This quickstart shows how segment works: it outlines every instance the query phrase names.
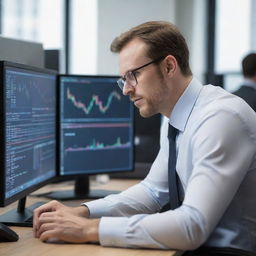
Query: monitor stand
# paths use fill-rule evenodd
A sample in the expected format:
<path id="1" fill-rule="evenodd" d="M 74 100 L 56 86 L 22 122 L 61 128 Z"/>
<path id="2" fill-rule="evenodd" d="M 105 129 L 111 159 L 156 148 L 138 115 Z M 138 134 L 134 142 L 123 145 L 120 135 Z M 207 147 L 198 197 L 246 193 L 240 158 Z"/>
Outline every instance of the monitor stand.
<path id="1" fill-rule="evenodd" d="M 38 194 L 35 196 L 41 196 L 52 199 L 59 200 L 66 200 L 87 199 L 99 199 L 111 194 L 115 194 L 120 193 L 120 191 L 108 190 L 90 190 L 90 180 L 88 175 L 80 177 L 75 180 L 75 183 L 74 190 L 67 190 L 53 191 L 51 192 L 38 195 Z"/>
<path id="2" fill-rule="evenodd" d="M 44 202 L 38 202 L 26 208 L 25 206 L 26 204 L 26 196 L 18 201 L 18 205 L 16 209 L 11 210 L 6 213 L 2 215 L 0 215 L 0 223 L 3 223 L 7 225 L 16 226 L 32 227 L 33 223 L 33 210 L 42 205 L 46 203 Z"/>

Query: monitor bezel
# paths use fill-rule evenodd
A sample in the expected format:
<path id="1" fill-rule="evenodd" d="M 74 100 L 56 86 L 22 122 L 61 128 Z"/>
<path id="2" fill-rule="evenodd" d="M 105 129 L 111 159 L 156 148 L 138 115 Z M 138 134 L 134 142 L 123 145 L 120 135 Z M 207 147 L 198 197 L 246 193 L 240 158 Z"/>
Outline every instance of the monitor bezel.
<path id="1" fill-rule="evenodd" d="M 57 176 L 57 164 L 56 166 L 57 159 L 57 155 L 56 153 L 55 168 L 55 175 L 48 179 L 23 190 L 14 195 L 9 198 L 5 198 L 5 186 L 6 188 L 5 179 L 5 159 L 6 155 L 5 140 L 6 131 L 5 120 L 5 113 L 6 109 L 5 98 L 5 71 L 7 67 L 21 69 L 25 71 L 30 71 L 35 72 L 52 75 L 55 75 L 56 79 L 55 85 L 56 105 L 56 119 L 55 124 L 56 144 L 57 146 L 57 129 L 56 125 L 57 121 L 57 103 L 58 105 L 57 96 L 57 72 L 53 70 L 49 69 L 35 67 L 23 64 L 6 61 L 0 61 L 0 96 L 2 100 L 1 104 L 0 115 L 0 121 L 3 125 L 0 126 L 0 155 L 2 156 L 0 160 L 0 166 L 4 169 L 0 173 L 0 207 L 4 207 L 27 196 L 31 193 L 55 180 Z M 55 149 L 56 151 L 56 146 Z"/>
<path id="2" fill-rule="evenodd" d="M 110 174 L 120 173 L 133 172 L 134 170 L 135 164 L 134 159 L 135 161 L 135 151 L 134 136 L 135 132 L 134 125 L 135 111 L 134 106 L 132 102 L 130 102 L 132 109 L 132 122 L 133 126 L 132 131 L 132 161 L 131 168 L 122 170 L 108 171 L 107 170 L 94 172 L 95 171 L 89 171 L 83 174 L 79 173 L 75 174 L 64 174 L 66 175 L 61 174 L 60 168 L 61 156 L 61 123 L 61 96 L 60 98 L 61 92 L 61 78 L 64 77 L 73 77 L 93 79 L 94 78 L 99 78 L 103 79 L 105 78 L 114 79 L 118 80 L 119 76 L 111 75 L 92 75 L 70 74 L 58 74 L 57 79 L 57 96 L 58 102 L 57 107 L 58 105 L 57 112 L 57 135 L 58 133 L 57 140 L 57 170 L 58 180 L 72 179 L 76 178 L 80 176 L 96 175 L 101 174 L 107 174 L 112 175 Z"/>

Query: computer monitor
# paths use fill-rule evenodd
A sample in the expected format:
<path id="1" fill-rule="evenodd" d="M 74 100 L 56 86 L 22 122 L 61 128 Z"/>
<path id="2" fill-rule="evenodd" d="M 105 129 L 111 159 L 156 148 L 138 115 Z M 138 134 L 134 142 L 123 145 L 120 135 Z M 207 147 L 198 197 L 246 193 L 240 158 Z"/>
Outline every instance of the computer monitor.
<path id="1" fill-rule="evenodd" d="M 118 77 L 110 76 L 60 75 L 59 80 L 59 127 L 59 175 L 62 177 L 72 177 L 76 180 L 74 190 L 66 191 L 58 191 L 50 193 L 44 196 L 60 200 L 78 198 L 101 198 L 114 191 L 90 190 L 88 176 L 94 174 L 134 171 L 134 133 L 133 129 L 134 108 L 128 97 L 124 96 L 116 83 Z"/>
<path id="2" fill-rule="evenodd" d="M 9 62 L 0 61 L 0 99 L 1 103 L 0 112 L 0 150 L 1 154 L 0 163 L 1 168 L 0 177 L 0 206 L 3 207 L 15 201 L 19 200 L 18 208 L 1 216 L 0 221 L 6 224 L 25 226 L 31 226 L 32 210 L 39 205 L 35 205 L 30 208 L 25 208 L 26 196 L 37 189 L 46 184 L 56 177 L 56 82 L 57 76 L 54 71 L 17 64 Z"/>

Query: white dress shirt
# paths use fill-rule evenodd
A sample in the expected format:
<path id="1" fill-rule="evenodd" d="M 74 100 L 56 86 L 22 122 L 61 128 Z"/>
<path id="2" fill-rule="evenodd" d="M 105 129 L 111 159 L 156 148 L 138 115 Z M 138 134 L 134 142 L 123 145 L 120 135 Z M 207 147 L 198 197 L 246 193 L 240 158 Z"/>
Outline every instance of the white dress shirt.
<path id="1" fill-rule="evenodd" d="M 203 244 L 210 246 L 239 248 L 256 252 L 256 114 L 244 101 L 220 88 L 210 85 L 203 86 L 194 77 L 191 82 L 174 107 L 170 119 L 164 118 L 161 133 L 160 150 L 146 178 L 140 183 L 117 195 L 112 195 L 105 198 L 86 203 L 90 211 L 90 218 L 102 217 L 99 226 L 99 237 L 101 245 L 108 246 L 128 247 L 167 248 L 186 250 L 194 249 Z M 169 145 L 167 135 L 168 121 L 179 130 L 177 141 L 177 163 L 176 168 L 181 182 L 180 187 L 180 197 L 185 200 L 179 208 L 162 213 L 157 212 L 169 201 L 168 182 L 168 169 Z"/>

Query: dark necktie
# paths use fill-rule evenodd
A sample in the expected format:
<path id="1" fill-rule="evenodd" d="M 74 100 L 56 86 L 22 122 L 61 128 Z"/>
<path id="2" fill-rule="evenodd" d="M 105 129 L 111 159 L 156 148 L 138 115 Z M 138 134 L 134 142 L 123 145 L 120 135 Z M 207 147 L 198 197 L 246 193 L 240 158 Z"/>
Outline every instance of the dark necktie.
<path id="1" fill-rule="evenodd" d="M 170 205 L 170 209 L 174 209 L 180 206 L 181 203 L 180 203 L 178 195 L 178 184 L 177 186 L 178 180 L 178 176 L 176 170 L 176 137 L 178 130 L 169 124 L 168 136 L 169 142 L 169 152 L 168 171 L 168 177 L 169 189 Z"/>

